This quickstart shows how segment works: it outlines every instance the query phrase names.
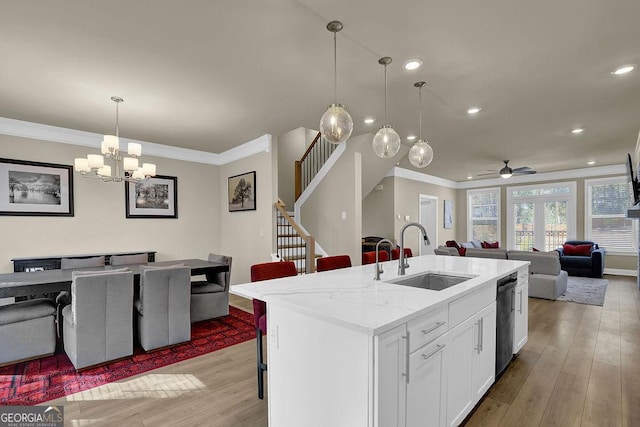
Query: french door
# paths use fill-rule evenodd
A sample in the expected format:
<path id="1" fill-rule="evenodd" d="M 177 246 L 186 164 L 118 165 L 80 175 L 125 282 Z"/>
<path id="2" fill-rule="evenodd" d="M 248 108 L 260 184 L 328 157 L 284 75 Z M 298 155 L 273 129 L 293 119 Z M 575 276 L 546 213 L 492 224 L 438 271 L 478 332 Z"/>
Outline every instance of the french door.
<path id="1" fill-rule="evenodd" d="M 559 247 L 568 239 L 575 238 L 576 230 L 576 220 L 575 183 L 560 183 L 556 184 L 508 188 L 507 193 L 507 244 L 510 249 L 529 251 L 535 248 L 541 251 L 550 251 Z"/>

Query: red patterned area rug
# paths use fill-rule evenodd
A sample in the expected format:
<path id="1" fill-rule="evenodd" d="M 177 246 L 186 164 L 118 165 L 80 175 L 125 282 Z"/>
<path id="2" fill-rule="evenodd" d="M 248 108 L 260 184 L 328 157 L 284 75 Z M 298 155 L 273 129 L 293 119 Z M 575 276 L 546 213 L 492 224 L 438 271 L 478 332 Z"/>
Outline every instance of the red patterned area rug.
<path id="1" fill-rule="evenodd" d="M 255 338 L 255 328 L 252 314 L 231 306 L 229 315 L 221 318 L 194 323 L 192 327 L 192 337 L 190 342 L 146 354 L 139 346 L 134 346 L 134 354 L 128 358 L 77 373 L 64 351 L 57 351 L 54 355 L 26 362 L 0 367 L 0 405 L 34 405 L 129 377 L 148 371 L 205 354 Z"/>

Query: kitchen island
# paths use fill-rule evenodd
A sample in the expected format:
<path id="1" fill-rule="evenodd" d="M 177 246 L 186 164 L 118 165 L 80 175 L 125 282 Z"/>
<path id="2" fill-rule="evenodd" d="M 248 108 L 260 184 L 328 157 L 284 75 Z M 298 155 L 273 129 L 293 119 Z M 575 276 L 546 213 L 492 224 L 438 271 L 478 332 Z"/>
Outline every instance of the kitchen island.
<path id="1" fill-rule="evenodd" d="M 397 261 L 382 262 L 384 270 L 380 281 L 374 281 L 374 264 L 293 277 L 232 286 L 230 292 L 242 296 L 267 302 L 269 424 L 274 427 L 303 426 L 356 426 L 379 427 L 437 425 L 459 425 L 495 380 L 496 318 L 496 286 L 498 279 L 517 273 L 517 286 L 513 297 L 516 316 L 513 351 L 517 352 L 526 341 L 528 263 L 519 261 L 437 256 L 410 257 L 406 276 L 397 276 Z M 428 272 L 461 276 L 469 279 L 439 291 L 388 283 Z"/>

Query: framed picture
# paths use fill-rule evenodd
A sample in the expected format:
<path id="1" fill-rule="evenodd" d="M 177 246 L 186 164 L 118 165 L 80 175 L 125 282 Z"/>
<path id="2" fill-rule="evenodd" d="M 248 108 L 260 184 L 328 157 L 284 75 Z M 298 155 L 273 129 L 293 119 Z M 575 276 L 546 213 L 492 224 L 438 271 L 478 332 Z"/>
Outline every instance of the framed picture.
<path id="1" fill-rule="evenodd" d="M 453 220 L 452 211 L 453 204 L 452 200 L 444 200 L 444 229 L 451 229 L 452 227 Z"/>
<path id="2" fill-rule="evenodd" d="M 228 194 L 229 212 L 240 211 L 256 210 L 256 171 L 250 172 L 234 176 L 228 178 Z"/>
<path id="3" fill-rule="evenodd" d="M 29 216 L 74 216 L 73 193 L 73 166 L 67 165 L 35 162 L 0 158 L 0 215 Z"/>
<path id="4" fill-rule="evenodd" d="M 157 176 L 137 182 L 126 182 L 125 188 L 126 208 L 126 218 L 177 218 L 177 177 L 165 176 Z"/>

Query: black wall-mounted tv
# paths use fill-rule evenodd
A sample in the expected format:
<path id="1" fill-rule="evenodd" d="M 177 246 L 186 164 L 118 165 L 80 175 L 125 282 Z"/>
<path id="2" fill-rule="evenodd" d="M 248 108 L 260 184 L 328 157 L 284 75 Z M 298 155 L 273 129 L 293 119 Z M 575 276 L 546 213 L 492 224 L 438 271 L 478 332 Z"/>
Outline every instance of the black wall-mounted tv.
<path id="1" fill-rule="evenodd" d="M 633 199 L 633 204 L 634 206 L 640 203 L 640 196 L 639 192 L 640 192 L 639 186 L 638 177 L 634 174 L 633 165 L 631 154 L 628 153 L 627 170 Z"/>

